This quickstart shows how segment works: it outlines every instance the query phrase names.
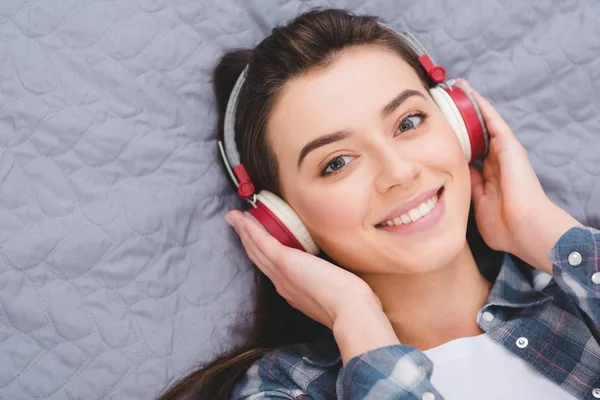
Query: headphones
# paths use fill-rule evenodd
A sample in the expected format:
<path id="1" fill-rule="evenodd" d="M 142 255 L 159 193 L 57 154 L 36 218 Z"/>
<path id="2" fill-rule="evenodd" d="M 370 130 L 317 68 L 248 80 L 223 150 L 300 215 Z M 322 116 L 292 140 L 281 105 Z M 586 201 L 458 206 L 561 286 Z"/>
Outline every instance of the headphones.
<path id="1" fill-rule="evenodd" d="M 267 231 L 284 245 L 302 250 L 314 255 L 320 251 L 297 214 L 283 199 L 268 191 L 264 190 L 257 194 L 245 168 L 241 163 L 235 140 L 235 117 L 239 94 L 247 74 L 247 65 L 236 82 L 229 99 L 224 120 L 224 142 L 218 142 L 221 155 L 227 170 L 237 188 L 238 194 L 241 198 L 249 202 L 251 206 L 245 213 L 264 227 Z M 445 83 L 446 73 L 444 68 L 435 64 L 423 46 L 409 32 L 396 32 L 410 47 L 416 54 L 420 63 L 437 86 L 430 89 L 430 94 L 445 116 L 458 138 L 468 163 L 485 158 L 489 150 L 489 134 L 482 115 L 474 99 L 466 88 L 451 81 Z M 388 29 L 394 31 L 391 27 L 381 24 Z"/>

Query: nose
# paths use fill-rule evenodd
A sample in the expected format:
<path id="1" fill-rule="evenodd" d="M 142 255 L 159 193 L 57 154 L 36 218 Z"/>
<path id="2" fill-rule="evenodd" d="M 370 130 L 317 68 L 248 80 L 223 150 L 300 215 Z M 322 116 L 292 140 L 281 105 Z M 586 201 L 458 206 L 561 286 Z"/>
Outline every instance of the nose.
<path id="1" fill-rule="evenodd" d="M 398 186 L 406 188 L 413 184 L 420 176 L 422 167 L 417 161 L 412 158 L 400 153 L 396 147 L 387 145 L 381 148 L 375 156 L 376 160 L 377 172 L 375 182 L 376 190 L 381 193 L 385 193 L 392 188 Z"/>

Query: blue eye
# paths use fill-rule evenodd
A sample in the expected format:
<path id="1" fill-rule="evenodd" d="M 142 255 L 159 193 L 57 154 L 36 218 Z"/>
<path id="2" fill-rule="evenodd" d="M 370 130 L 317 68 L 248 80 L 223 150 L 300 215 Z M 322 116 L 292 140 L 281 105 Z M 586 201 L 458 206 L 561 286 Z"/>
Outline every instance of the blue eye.
<path id="1" fill-rule="evenodd" d="M 346 161 L 346 159 L 351 159 L 355 157 L 347 155 L 342 155 L 335 158 L 328 162 L 325 168 L 321 173 L 321 176 L 329 175 L 329 174 L 338 172 L 352 161 Z"/>
<path id="2" fill-rule="evenodd" d="M 398 134 L 414 129 L 424 121 L 428 116 L 426 113 L 421 112 L 417 112 L 404 118 L 400 123 L 397 130 Z"/>

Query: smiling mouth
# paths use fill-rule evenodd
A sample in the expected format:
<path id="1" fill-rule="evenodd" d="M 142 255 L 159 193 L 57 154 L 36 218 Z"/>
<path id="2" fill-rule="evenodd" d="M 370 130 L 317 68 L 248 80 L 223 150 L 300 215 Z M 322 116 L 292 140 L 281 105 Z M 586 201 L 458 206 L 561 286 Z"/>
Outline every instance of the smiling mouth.
<path id="1" fill-rule="evenodd" d="M 381 228 L 391 226 L 409 225 L 430 214 L 436 207 L 440 198 L 444 191 L 443 185 L 432 197 L 423 202 L 418 206 L 407 211 L 407 212 L 395 217 L 391 219 L 375 225 L 376 228 Z"/>

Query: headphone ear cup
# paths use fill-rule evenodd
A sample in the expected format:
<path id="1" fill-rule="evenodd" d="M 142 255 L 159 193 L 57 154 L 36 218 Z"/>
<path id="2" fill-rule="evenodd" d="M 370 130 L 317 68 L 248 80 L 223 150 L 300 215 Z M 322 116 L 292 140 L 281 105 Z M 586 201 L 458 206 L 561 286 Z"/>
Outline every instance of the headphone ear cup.
<path id="1" fill-rule="evenodd" d="M 467 131 L 470 137 L 473 154 L 473 159 L 482 159 L 486 157 L 489 151 L 490 136 L 481 111 L 475 100 L 468 89 L 459 83 L 455 83 L 451 86 L 454 90 L 446 91 L 457 106 L 467 127 Z"/>
<path id="2" fill-rule="evenodd" d="M 278 196 L 268 191 L 263 190 L 256 195 L 257 201 L 257 207 L 248 209 L 247 213 L 259 223 L 273 236 L 286 246 L 300 249 L 314 255 L 319 254 L 319 249 L 299 217 L 291 207 L 282 199 Z"/>
<path id="3" fill-rule="evenodd" d="M 467 161 L 470 162 L 472 158 L 472 153 L 471 144 L 467 128 L 459 110 L 458 110 L 457 106 L 445 89 L 439 86 L 430 89 L 430 93 L 458 137 L 460 144 L 465 154 Z"/>

